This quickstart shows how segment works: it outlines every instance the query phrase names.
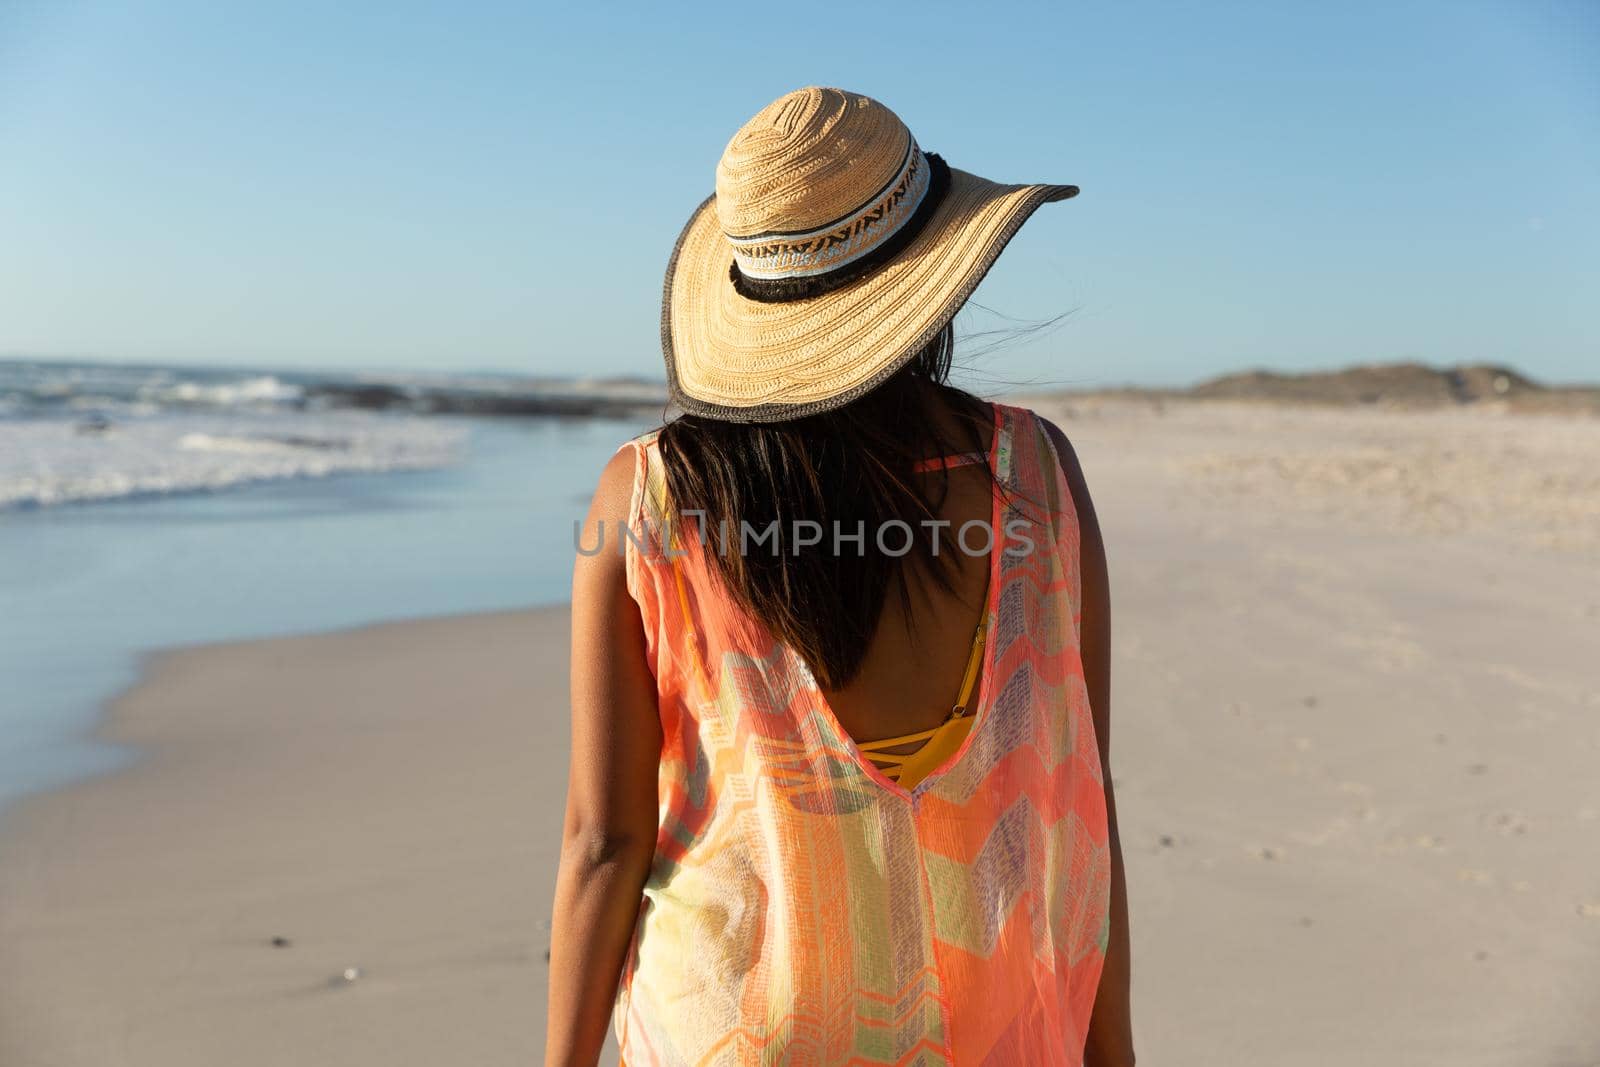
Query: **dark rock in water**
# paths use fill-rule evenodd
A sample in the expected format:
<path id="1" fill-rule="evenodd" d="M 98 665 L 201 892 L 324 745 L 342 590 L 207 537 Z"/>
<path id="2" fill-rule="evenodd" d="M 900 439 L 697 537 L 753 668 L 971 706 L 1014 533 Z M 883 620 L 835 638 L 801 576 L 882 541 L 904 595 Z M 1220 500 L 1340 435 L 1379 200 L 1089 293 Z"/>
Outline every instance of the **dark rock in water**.
<path id="1" fill-rule="evenodd" d="M 357 408 L 375 410 L 412 409 L 412 398 L 399 388 L 388 385 L 319 384 L 306 387 L 305 396 L 306 401 L 316 400 L 328 406 Z"/>
<path id="2" fill-rule="evenodd" d="M 575 385 L 518 383 L 507 388 L 479 388 L 464 386 L 397 385 L 378 383 L 319 383 L 306 386 L 302 407 L 408 411 L 421 414 L 512 416 L 603 417 L 660 412 L 666 400 L 663 388 L 647 383 L 622 382 L 587 388 Z"/>
<path id="3" fill-rule="evenodd" d="M 638 404 L 619 404 L 605 397 L 593 396 L 527 395 L 510 396 L 434 394 L 423 399 L 419 410 L 437 414 L 592 417 L 638 410 Z"/>
<path id="4" fill-rule="evenodd" d="M 352 445 L 351 441 L 340 439 L 312 437 L 301 435 L 269 435 L 267 439 L 290 446 L 321 451 L 348 451 Z"/>

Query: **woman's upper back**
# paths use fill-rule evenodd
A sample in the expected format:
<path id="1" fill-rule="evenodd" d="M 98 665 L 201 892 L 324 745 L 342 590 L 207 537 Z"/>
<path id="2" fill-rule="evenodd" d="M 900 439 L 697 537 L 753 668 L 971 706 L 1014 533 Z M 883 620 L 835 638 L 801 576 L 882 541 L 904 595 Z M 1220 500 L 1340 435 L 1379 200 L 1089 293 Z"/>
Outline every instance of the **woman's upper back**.
<path id="1" fill-rule="evenodd" d="M 674 517 L 653 435 L 638 439 L 626 565 L 628 590 L 638 604 L 658 693 L 662 734 L 657 851 L 619 989 L 615 1020 L 627 1063 L 765 1063 L 762 1049 L 783 1048 L 786 1062 L 913 1063 L 920 1048 L 925 1063 L 1078 1063 L 1105 949 L 1109 879 L 1106 814 L 1099 756 L 1079 651 L 1081 596 L 1077 516 L 1044 422 L 1025 409 L 999 405 L 988 455 L 997 490 L 987 501 L 994 549 L 963 570 L 952 597 L 916 621 L 927 661 L 890 633 L 870 650 L 859 677 L 839 692 L 825 695 L 802 659 L 736 605 L 721 587 L 705 553 L 756 549 L 708 531 L 704 544 Z M 980 598 L 988 629 L 969 732 L 958 748 L 911 789 L 891 780 L 862 753 L 855 739 L 928 727 L 959 675 Z M 948 501 L 957 518 L 974 503 L 958 491 Z M 968 543 L 981 549 L 984 531 L 972 526 Z"/>
<path id="2" fill-rule="evenodd" d="M 905 596 L 886 595 L 876 628 L 855 677 L 840 689 L 824 689 L 824 698 L 845 731 L 860 744 L 924 732 L 944 725 L 962 694 L 972 654 L 976 632 L 985 617 L 998 503 L 993 477 L 993 449 L 998 436 L 998 409 L 993 409 L 975 453 L 928 458 L 920 477 L 931 483 L 924 490 L 937 501 L 937 525 L 914 531 L 915 535 L 930 540 L 936 529 L 943 532 L 941 556 L 948 560 L 945 585 L 935 581 L 923 568 L 907 565 Z M 917 750 L 918 742 L 873 750 L 901 754 Z M 885 539 L 897 543 L 898 532 Z"/>

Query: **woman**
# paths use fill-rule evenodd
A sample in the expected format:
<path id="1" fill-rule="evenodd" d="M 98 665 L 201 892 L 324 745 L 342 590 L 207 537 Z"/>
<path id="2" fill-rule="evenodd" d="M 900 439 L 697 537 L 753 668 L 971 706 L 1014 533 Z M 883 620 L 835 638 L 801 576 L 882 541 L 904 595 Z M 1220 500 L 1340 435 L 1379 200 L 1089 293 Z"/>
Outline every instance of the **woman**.
<path id="1" fill-rule="evenodd" d="M 715 192 L 690 218 L 667 271 L 661 327 L 671 393 L 685 415 L 625 445 L 603 472 L 580 543 L 573 593 L 573 754 L 552 937 L 547 1065 L 595 1065 L 610 1020 L 628 1067 L 662 1064 L 1131 1065 L 1127 914 L 1108 758 L 1109 612 L 1105 562 L 1091 500 L 1070 444 L 1057 428 L 1026 409 L 983 402 L 948 385 L 953 316 L 1019 226 L 1041 204 L 1075 195 L 1075 186 L 991 184 L 923 152 L 892 111 L 859 94 L 811 87 L 777 99 L 737 132 L 719 164 Z"/>

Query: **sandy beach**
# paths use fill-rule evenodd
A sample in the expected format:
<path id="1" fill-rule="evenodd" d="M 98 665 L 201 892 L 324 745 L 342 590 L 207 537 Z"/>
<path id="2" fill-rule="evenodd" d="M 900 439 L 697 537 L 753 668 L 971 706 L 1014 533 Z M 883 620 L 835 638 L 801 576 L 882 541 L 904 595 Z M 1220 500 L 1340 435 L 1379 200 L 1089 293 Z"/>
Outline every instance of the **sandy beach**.
<path id="1" fill-rule="evenodd" d="M 1035 401 L 1074 441 L 1095 496 L 1110 558 L 1114 609 L 1113 752 L 1134 930 L 1135 1018 L 1141 1061 L 1152 1065 L 1600 1065 L 1600 656 L 1600 418 L 1466 408 L 1411 412 L 1204 401 L 1158 402 L 1069 397 Z M 339 632 L 162 650 L 107 711 L 100 735 L 140 752 L 129 768 L 27 799 L 0 814 L 0 1065 L 7 1067 L 533 1064 L 543 1051 L 548 929 L 566 770 L 566 611 L 558 608 L 395 622 Z"/>

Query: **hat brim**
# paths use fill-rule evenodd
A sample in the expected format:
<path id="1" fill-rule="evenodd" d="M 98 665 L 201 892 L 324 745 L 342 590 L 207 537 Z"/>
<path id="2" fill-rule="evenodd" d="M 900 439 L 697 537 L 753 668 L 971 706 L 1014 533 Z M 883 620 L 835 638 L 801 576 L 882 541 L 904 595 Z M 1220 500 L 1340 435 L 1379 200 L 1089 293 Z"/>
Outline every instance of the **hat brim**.
<path id="1" fill-rule="evenodd" d="M 1076 185 L 1002 185 L 951 167 L 949 189 L 920 233 L 897 255 L 861 279 L 819 296 L 783 302 L 762 302 L 739 295 L 729 278 L 733 254 L 720 227 L 712 195 L 698 207 L 681 234 L 665 275 L 661 331 L 672 401 L 688 413 L 730 421 L 773 422 L 824 412 L 845 405 L 888 379 L 934 339 L 978 286 L 1010 239 L 1040 205 L 1077 195 Z"/>

